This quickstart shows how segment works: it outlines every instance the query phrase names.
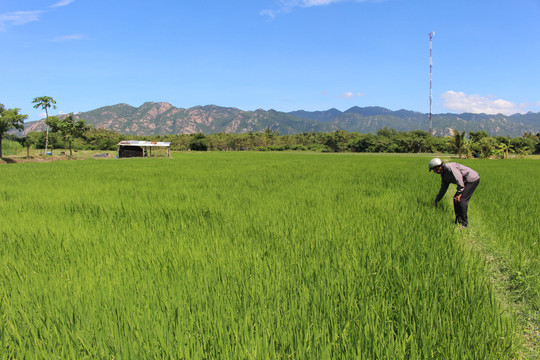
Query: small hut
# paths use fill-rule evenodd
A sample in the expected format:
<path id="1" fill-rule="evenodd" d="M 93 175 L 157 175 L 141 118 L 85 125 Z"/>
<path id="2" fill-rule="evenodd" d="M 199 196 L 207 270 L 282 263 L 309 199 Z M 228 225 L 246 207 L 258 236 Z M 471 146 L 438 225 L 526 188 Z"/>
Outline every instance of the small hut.
<path id="1" fill-rule="evenodd" d="M 145 141 L 127 140 L 121 142 L 117 144 L 118 148 L 117 158 L 142 157 L 151 157 L 153 153 L 153 149 L 158 148 L 166 148 L 167 152 L 167 157 L 170 157 L 170 142 L 157 142 Z"/>

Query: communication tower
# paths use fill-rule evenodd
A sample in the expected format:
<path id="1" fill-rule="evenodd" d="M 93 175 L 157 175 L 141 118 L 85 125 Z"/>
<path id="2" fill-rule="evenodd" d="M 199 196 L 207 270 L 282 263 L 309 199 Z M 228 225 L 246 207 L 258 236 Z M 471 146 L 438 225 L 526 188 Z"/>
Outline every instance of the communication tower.
<path id="1" fill-rule="evenodd" d="M 429 130 L 430 135 L 433 135 L 432 113 L 432 69 L 433 65 L 432 60 L 432 39 L 435 34 L 435 32 L 433 31 L 429 33 L 430 47 L 430 77 L 429 75 L 430 81 L 429 104 L 429 125 L 430 129 Z"/>

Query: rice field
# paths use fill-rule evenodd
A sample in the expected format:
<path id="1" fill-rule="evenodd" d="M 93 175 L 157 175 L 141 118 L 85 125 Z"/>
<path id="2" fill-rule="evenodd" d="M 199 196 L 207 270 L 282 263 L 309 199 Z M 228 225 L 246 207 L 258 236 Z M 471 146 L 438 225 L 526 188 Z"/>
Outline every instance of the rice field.
<path id="1" fill-rule="evenodd" d="M 540 184 L 540 168 L 535 161 L 462 161 L 479 171 L 482 181 L 470 203 L 471 232 L 457 232 L 453 226 L 452 187 L 438 209 L 432 206 L 441 178 L 428 172 L 425 157 L 290 153 L 182 153 L 172 158 L 70 161 L 0 165 L 0 343 L 0 358 L 201 359 L 510 359 L 522 355 L 522 326 L 513 310 L 498 299 L 485 252 L 470 247 L 471 238 L 503 259 L 510 275 L 520 273 L 527 290 L 519 300 L 526 304 L 531 315 L 538 303 L 538 233 L 535 223 L 540 208 L 530 195 Z"/>

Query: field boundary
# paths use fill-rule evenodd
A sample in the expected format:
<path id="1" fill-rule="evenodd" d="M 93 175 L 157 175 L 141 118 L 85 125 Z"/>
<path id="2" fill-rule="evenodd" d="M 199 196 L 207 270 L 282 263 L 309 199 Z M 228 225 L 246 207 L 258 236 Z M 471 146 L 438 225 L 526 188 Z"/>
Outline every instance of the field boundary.
<path id="1" fill-rule="evenodd" d="M 519 303 L 514 300 L 515 282 L 512 280 L 521 275 L 508 265 L 507 257 L 503 253 L 499 253 L 494 247 L 495 241 L 494 242 L 495 235 L 488 231 L 480 213 L 475 213 L 474 217 L 476 218 L 473 226 L 466 230 L 459 230 L 464 232 L 463 237 L 464 243 L 471 251 L 480 255 L 485 259 L 487 267 L 489 280 L 493 287 L 497 301 L 506 310 L 514 317 L 520 330 L 519 337 L 523 351 L 520 355 L 520 359 L 540 359 L 540 319 L 538 319 L 538 314 L 532 314 L 527 303 Z"/>

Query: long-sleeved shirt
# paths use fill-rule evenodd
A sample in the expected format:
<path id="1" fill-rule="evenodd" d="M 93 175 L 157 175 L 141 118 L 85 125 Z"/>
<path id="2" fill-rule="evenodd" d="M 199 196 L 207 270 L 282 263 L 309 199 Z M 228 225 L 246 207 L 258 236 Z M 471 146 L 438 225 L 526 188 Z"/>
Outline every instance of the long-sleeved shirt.
<path id="1" fill-rule="evenodd" d="M 442 165 L 441 177 L 442 181 L 440 190 L 436 197 L 435 202 L 439 202 L 445 194 L 448 188 L 450 183 L 457 184 L 457 190 L 456 195 L 461 194 L 464 189 L 466 183 L 474 182 L 480 179 L 479 175 L 476 171 L 461 164 L 453 162 Z"/>

